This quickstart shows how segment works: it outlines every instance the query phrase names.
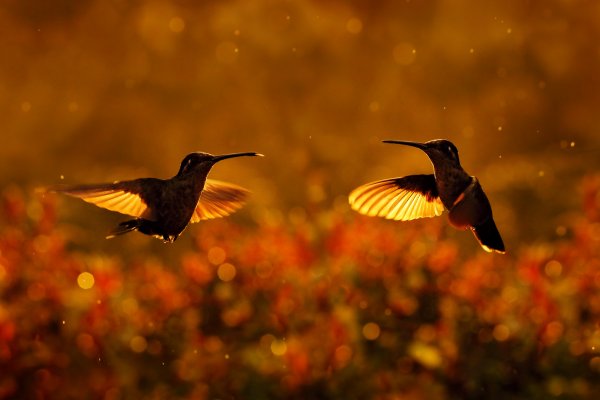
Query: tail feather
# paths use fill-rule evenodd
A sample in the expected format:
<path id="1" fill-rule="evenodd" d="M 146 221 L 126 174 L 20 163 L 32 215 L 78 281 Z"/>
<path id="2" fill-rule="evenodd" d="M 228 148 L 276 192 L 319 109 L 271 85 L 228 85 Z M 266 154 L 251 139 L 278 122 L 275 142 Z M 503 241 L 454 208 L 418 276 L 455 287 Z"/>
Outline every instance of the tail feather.
<path id="1" fill-rule="evenodd" d="M 130 220 L 122 222 L 110 232 L 106 237 L 106 239 L 110 239 L 123 234 L 139 229 L 141 225 L 142 220 L 138 219 L 133 219 L 135 220 Z"/>
<path id="2" fill-rule="evenodd" d="M 489 252 L 495 251 L 501 253 L 505 253 L 505 247 L 502 239 L 493 219 L 491 217 L 482 224 L 475 226 L 471 228 L 475 236 L 479 242 L 483 249 Z"/>

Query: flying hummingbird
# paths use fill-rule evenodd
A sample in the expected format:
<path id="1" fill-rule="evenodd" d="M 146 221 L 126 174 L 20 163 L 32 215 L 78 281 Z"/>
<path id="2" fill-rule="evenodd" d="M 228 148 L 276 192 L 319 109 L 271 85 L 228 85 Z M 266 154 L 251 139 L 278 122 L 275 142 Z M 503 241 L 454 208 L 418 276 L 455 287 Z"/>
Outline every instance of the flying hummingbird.
<path id="1" fill-rule="evenodd" d="M 404 221 L 427 217 L 440 216 L 445 209 L 449 211 L 449 222 L 458 229 L 471 229 L 485 251 L 504 253 L 505 247 L 499 232 L 494 222 L 490 203 L 477 178 L 466 173 L 461 166 L 456 146 L 448 140 L 438 139 L 423 143 L 394 140 L 383 140 L 384 143 L 400 144 L 419 148 L 427 154 L 433 164 L 434 174 L 412 175 L 399 178 L 386 179 L 362 185 L 351 192 L 349 199 L 350 204 L 353 209 L 364 215 L 384 217 L 388 219 Z"/>
<path id="2" fill-rule="evenodd" d="M 135 218 L 120 223 L 106 238 L 110 238 L 136 230 L 144 234 L 154 236 L 166 242 L 173 243 L 188 225 L 203 220 L 226 216 L 241 208 L 248 194 L 247 190 L 236 185 L 206 178 L 215 163 L 225 159 L 244 156 L 263 156 L 253 152 L 214 155 L 200 152 L 194 152 L 186 156 L 181 163 L 178 173 L 170 179 L 144 178 L 127 181 L 118 181 L 113 183 L 82 185 L 60 185 L 48 188 L 47 191 L 64 193 L 106 209 L 135 217 Z"/>

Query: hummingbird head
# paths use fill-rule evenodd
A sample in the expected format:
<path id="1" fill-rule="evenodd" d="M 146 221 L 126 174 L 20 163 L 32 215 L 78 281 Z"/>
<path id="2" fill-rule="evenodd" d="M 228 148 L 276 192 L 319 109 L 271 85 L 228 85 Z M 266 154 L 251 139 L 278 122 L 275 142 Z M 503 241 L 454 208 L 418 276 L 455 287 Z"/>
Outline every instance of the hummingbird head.
<path id="1" fill-rule="evenodd" d="M 443 139 L 437 139 L 421 143 L 417 142 L 393 140 L 383 140 L 384 143 L 400 144 L 415 147 L 420 149 L 426 153 L 433 163 L 435 165 L 441 163 L 451 163 L 460 166 L 458 151 L 455 145 L 450 141 Z"/>
<path id="2" fill-rule="evenodd" d="M 177 175 L 180 176 L 191 172 L 205 170 L 207 173 L 214 164 L 222 160 L 230 158 L 246 156 L 263 156 L 263 155 L 255 152 L 235 153 L 220 155 L 213 155 L 208 153 L 198 152 L 188 154 L 182 161 Z"/>

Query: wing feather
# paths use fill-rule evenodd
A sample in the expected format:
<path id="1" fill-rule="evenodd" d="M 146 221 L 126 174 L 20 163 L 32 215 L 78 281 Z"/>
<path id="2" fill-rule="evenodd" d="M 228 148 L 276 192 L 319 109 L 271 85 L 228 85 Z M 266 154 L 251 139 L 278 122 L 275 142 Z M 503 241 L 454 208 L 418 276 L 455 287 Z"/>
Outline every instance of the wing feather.
<path id="1" fill-rule="evenodd" d="M 223 217 L 231 214 L 241 208 L 248 197 L 249 191 L 239 186 L 230 183 L 209 179 L 207 179 L 203 190 L 200 196 L 200 198 L 190 222 L 195 223 L 204 220 Z"/>
<path id="2" fill-rule="evenodd" d="M 70 196 L 78 198 L 102 208 L 128 215 L 138 217 L 151 218 L 151 211 L 142 197 L 142 186 L 140 180 L 127 181 L 103 184 L 87 185 L 65 185 L 55 186 L 48 189 L 50 191 L 63 193 Z"/>
<path id="3" fill-rule="evenodd" d="M 442 214 L 444 207 L 438 195 L 434 175 L 412 175 L 406 177 L 381 180 L 363 185 L 352 191 L 349 197 L 349 201 L 352 208 L 362 214 L 370 216 L 377 216 L 389 219 L 406 221 L 421 218 L 438 216 Z"/>

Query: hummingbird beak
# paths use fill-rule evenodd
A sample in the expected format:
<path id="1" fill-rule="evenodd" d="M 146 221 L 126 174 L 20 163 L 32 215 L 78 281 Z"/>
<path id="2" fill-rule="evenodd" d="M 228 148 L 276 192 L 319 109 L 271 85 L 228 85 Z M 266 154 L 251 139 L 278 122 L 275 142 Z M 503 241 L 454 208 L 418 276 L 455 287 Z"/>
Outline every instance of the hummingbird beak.
<path id="1" fill-rule="evenodd" d="M 383 140 L 383 143 L 398 144 L 414 147 L 418 148 L 424 151 L 425 151 L 426 147 L 423 143 L 409 141 L 393 140 Z"/>
<path id="2" fill-rule="evenodd" d="M 214 156 L 213 161 L 215 163 L 225 159 L 238 157 L 249 156 L 255 156 L 264 157 L 264 155 L 259 153 L 251 152 L 246 152 L 242 153 L 234 153 L 216 156 Z"/>

